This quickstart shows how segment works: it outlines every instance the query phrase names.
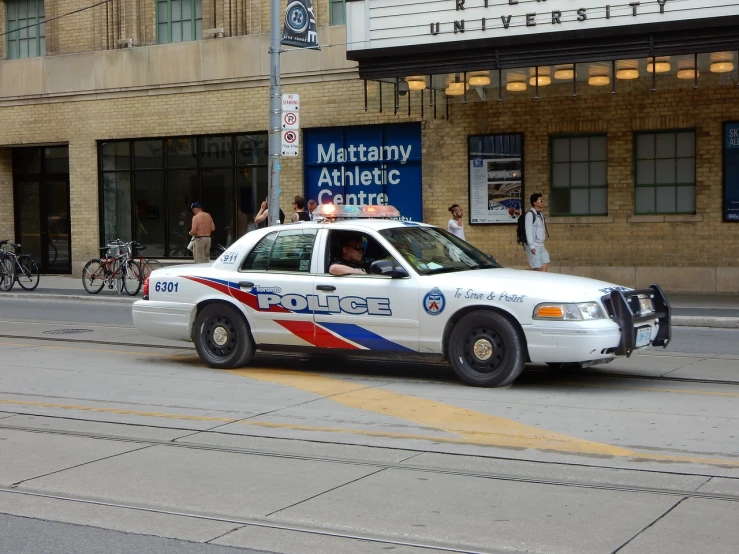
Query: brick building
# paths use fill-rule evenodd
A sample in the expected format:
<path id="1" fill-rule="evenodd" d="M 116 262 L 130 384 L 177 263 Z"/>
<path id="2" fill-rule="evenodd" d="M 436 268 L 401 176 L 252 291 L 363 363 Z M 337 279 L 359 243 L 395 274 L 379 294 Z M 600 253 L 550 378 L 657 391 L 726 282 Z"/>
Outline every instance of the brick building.
<path id="1" fill-rule="evenodd" d="M 739 263 L 733 249 L 739 232 L 739 184 L 730 137 L 739 118 L 738 59 L 729 15 L 687 10 L 666 23 L 655 19 L 661 6 L 669 13 L 670 1 L 643 1 L 628 31 L 573 28 L 577 12 L 560 14 L 561 34 L 551 43 L 529 34 L 533 23 L 553 25 L 553 5 L 526 20 L 534 2 L 505 5 L 508 28 L 523 36 L 518 42 L 505 37 L 475 38 L 484 25 L 474 11 L 487 3 L 468 0 L 465 11 L 449 0 L 431 23 L 410 13 L 392 17 L 399 34 L 395 43 L 378 43 L 366 11 L 375 1 L 313 0 L 321 51 L 290 50 L 282 55 L 282 93 L 300 93 L 301 155 L 282 161 L 282 208 L 289 214 L 293 195 L 354 202 L 380 191 L 414 218 L 445 226 L 450 204 L 461 204 L 468 215 L 466 238 L 507 265 L 524 266 L 525 256 L 515 241 L 514 216 L 534 190 L 545 194 L 554 270 L 604 278 L 635 287 L 659 281 L 669 290 L 739 292 Z M 114 0 L 93 6 L 85 1 L 0 0 L 0 157 L 0 237 L 13 237 L 38 259 L 46 272 L 78 272 L 107 239 L 135 237 L 163 260 L 183 257 L 189 201 L 201 201 L 217 222 L 216 240 L 227 244 L 243 233 L 266 193 L 269 0 Z M 465 42 L 459 42 L 461 17 L 454 12 L 464 12 Z M 371 159 L 372 144 L 388 157 Z M 606 7 L 594 2 L 591 19 Z M 488 13 L 488 30 L 500 18 Z"/>

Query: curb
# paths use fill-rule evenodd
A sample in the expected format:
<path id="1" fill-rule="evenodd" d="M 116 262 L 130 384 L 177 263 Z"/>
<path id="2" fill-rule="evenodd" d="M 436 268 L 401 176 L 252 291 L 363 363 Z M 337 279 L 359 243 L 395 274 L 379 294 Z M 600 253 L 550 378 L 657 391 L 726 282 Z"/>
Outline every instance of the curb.
<path id="1" fill-rule="evenodd" d="M 673 327 L 699 327 L 712 328 L 735 329 L 739 329 L 739 318 L 731 317 L 692 316 L 679 316 L 673 315 L 671 319 Z"/>
<path id="2" fill-rule="evenodd" d="M 103 296 L 93 295 L 63 294 L 53 294 L 29 292 L 23 293 L 4 292 L 0 294 L 0 300 L 4 298 L 21 299 L 54 300 L 93 302 L 116 303 L 131 304 L 137 300 L 141 300 L 140 296 L 129 297 L 113 296 L 107 295 Z"/>

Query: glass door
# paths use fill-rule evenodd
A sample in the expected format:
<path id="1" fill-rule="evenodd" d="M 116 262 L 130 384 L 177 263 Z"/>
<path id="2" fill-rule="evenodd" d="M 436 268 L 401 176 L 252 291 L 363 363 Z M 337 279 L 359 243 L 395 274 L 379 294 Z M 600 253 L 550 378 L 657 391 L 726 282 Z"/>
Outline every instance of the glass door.
<path id="1" fill-rule="evenodd" d="M 71 245 L 69 207 L 70 203 L 69 194 L 69 185 L 68 180 L 54 179 L 47 179 L 43 184 L 43 192 L 45 197 L 41 215 L 42 227 L 41 231 L 42 239 L 42 249 L 47 258 L 42 257 L 40 266 L 44 272 L 53 273 L 67 273 L 71 271 Z"/>
<path id="2" fill-rule="evenodd" d="M 22 246 L 22 253 L 31 255 L 38 265 L 42 273 L 71 273 L 70 200 L 70 192 L 68 170 L 68 150 L 66 146 L 59 147 L 35 147 L 14 149 L 13 156 L 14 191 L 16 239 Z"/>

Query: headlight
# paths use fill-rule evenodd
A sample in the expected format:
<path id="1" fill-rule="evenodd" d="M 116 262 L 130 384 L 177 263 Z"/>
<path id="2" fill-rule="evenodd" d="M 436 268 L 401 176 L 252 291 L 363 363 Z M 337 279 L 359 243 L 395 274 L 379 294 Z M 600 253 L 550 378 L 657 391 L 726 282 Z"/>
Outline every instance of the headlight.
<path id="1" fill-rule="evenodd" d="M 639 306 L 639 314 L 647 314 L 655 312 L 652 300 L 650 297 L 642 295 L 638 296 Z"/>
<path id="2" fill-rule="evenodd" d="M 584 303 L 546 303 L 537 305 L 533 314 L 533 319 L 542 320 L 578 320 L 576 321 L 599 319 L 604 319 L 605 317 L 601 308 L 597 302 L 586 302 Z"/>

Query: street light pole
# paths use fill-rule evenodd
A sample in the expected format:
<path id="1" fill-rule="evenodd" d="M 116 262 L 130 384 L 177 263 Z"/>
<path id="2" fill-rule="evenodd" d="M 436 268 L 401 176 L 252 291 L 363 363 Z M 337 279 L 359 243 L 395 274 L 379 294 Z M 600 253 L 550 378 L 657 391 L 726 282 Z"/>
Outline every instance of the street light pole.
<path id="1" fill-rule="evenodd" d="M 268 183 L 269 197 L 268 225 L 275 225 L 280 223 L 279 218 L 280 208 L 279 204 L 280 194 L 280 161 L 281 139 L 280 119 L 281 105 L 280 70 L 281 29 L 280 24 L 280 0 L 271 0 L 270 27 L 270 75 L 269 98 L 269 133 L 268 137 L 269 167 Z"/>

